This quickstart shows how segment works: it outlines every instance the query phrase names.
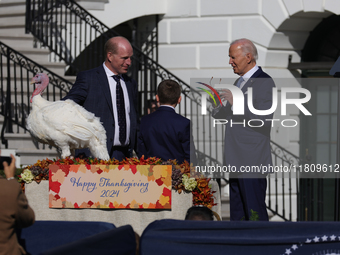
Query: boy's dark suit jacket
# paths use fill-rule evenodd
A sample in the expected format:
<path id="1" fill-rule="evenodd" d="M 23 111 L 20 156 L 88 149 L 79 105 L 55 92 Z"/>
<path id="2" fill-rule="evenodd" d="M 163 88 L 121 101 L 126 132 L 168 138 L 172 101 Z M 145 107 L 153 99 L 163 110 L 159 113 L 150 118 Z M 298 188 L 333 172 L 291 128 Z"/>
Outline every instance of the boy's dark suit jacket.
<path id="1" fill-rule="evenodd" d="M 190 120 L 176 113 L 174 109 L 166 106 L 161 106 L 154 112 L 141 118 L 140 133 L 138 139 L 138 154 L 140 158 L 144 154 L 144 158 L 153 157 L 157 157 L 165 161 L 169 159 L 176 159 L 178 163 L 182 163 L 185 160 L 190 162 L 190 152 L 193 156 L 195 152 L 191 137 L 191 125 Z"/>

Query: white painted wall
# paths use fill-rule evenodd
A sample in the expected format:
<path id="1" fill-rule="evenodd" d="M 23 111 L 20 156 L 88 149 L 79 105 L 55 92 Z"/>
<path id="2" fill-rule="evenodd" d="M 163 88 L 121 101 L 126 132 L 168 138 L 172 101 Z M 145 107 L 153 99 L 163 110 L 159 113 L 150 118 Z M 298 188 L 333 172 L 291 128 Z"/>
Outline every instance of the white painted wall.
<path id="1" fill-rule="evenodd" d="M 228 49 L 230 42 L 236 39 L 245 37 L 253 41 L 257 47 L 259 52 L 258 64 L 274 77 L 295 77 L 287 69 L 289 54 L 293 57 L 292 61 L 297 62 L 301 60 L 299 54 L 311 30 L 320 22 L 322 18 L 330 15 L 329 8 L 338 13 L 340 4 L 334 0 L 314 0 L 302 1 L 296 0 L 292 1 L 286 0 L 244 0 L 240 1 L 224 0 L 187 0 L 183 6 L 180 0 L 168 0 L 166 14 L 159 24 L 159 55 L 159 62 L 187 82 L 192 77 L 237 77 L 232 73 L 228 63 Z"/>
<path id="2" fill-rule="evenodd" d="M 125 1 L 118 0 L 109 0 L 107 4 L 105 4 L 105 11 L 98 10 L 94 10 L 88 11 L 107 26 L 112 28 L 122 23 L 135 18 L 148 15 L 159 14 L 164 14 L 167 9 L 167 0 L 123 0 Z"/>
<path id="3" fill-rule="evenodd" d="M 237 78 L 228 63 L 228 47 L 233 40 L 245 37 L 253 41 L 257 47 L 259 54 L 258 64 L 269 74 L 274 78 L 292 78 L 291 86 L 301 86 L 293 81 L 300 73 L 287 70 L 289 55 L 292 55 L 292 62 L 300 62 L 300 53 L 310 33 L 323 18 L 340 11 L 340 1 L 330 0 L 245 0 L 238 1 L 226 0 L 189 0 L 183 5 L 181 0 L 167 0 L 167 12 L 159 24 L 159 63 L 168 69 L 189 84 L 190 78 L 208 78 L 212 77 Z M 278 126 L 272 129 L 272 140 L 283 146 L 299 156 L 299 129 L 289 129 Z M 298 112 L 292 110 L 288 118 L 298 119 Z M 282 84 L 276 84 L 280 88 Z"/>

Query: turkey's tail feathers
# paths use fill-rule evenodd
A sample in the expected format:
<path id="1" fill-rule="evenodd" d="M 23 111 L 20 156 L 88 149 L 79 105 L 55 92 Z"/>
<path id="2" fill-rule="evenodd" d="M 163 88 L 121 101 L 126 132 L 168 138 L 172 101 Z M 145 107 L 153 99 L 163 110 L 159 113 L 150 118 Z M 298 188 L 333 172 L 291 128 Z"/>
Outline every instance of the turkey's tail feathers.
<path id="1" fill-rule="evenodd" d="M 93 156 L 100 159 L 105 160 L 109 160 L 110 158 L 107 150 L 106 143 L 102 143 L 102 141 L 98 140 L 95 137 L 91 140 L 89 148 Z"/>
<path id="2" fill-rule="evenodd" d="M 82 107 L 71 100 L 67 100 L 64 102 L 66 102 L 73 105 L 81 115 L 91 123 L 92 123 L 92 128 L 89 128 L 90 133 L 92 133 L 91 138 L 89 137 L 81 137 L 79 133 L 77 138 L 83 140 L 88 140 L 89 138 L 89 148 L 93 156 L 104 160 L 109 160 L 110 158 L 107 150 L 106 143 L 107 138 L 106 133 L 106 131 L 102 125 L 100 121 L 100 118 L 96 117 L 93 113 L 89 112 Z"/>
<path id="3" fill-rule="evenodd" d="M 106 143 L 107 138 L 105 129 L 100 121 L 100 118 L 97 117 L 92 113 L 86 110 L 81 106 L 77 104 L 71 100 L 64 101 L 69 104 L 76 108 L 78 113 L 86 119 L 92 125 L 80 126 L 79 127 L 78 123 L 72 123 L 73 126 L 77 126 L 77 128 L 72 128 L 68 129 L 69 134 L 79 139 L 80 145 L 83 148 L 88 146 L 90 150 L 92 155 L 97 158 L 105 160 L 109 160 L 110 158 L 107 150 Z M 76 130 L 76 132 L 71 133 L 71 130 Z"/>
<path id="4" fill-rule="evenodd" d="M 99 121 L 99 118 L 96 117 L 91 121 L 93 125 L 85 127 L 83 126 L 77 126 L 77 122 L 72 124 L 77 127 L 77 132 L 73 131 L 76 129 L 69 129 L 64 132 L 76 138 L 77 138 L 80 148 L 88 147 L 90 150 L 92 155 L 97 158 L 105 160 L 109 160 L 110 158 L 107 150 L 106 143 L 107 138 L 106 135 L 106 131 L 102 125 Z"/>

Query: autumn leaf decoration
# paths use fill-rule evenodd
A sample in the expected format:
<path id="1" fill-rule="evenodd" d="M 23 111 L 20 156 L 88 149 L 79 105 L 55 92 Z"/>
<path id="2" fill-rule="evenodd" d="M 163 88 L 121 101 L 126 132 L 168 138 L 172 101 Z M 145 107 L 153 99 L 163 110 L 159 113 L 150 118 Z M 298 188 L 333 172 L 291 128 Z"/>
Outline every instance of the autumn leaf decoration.
<path id="1" fill-rule="evenodd" d="M 152 157 L 145 159 L 143 155 L 140 159 L 136 158 L 127 158 L 121 161 L 111 159 L 106 161 L 95 158 L 70 158 L 49 160 L 51 159 L 38 160 L 34 165 L 30 165 L 21 170 L 22 174 L 25 170 L 30 170 L 33 176 L 33 180 L 38 183 L 42 180 L 49 180 L 49 165 L 57 165 L 60 169 L 64 166 L 80 165 L 84 165 L 89 169 L 89 165 L 132 165 L 130 166 L 139 165 L 172 165 L 172 189 L 177 191 L 178 193 L 185 192 L 192 192 L 193 196 L 193 205 L 202 205 L 211 208 L 216 204 L 214 201 L 214 192 L 209 185 L 210 178 L 206 178 L 192 170 L 188 162 L 178 164 L 176 160 L 162 161 L 160 158 Z M 20 181 L 24 181 L 19 174 L 18 179 Z M 144 175 L 148 174 L 148 172 L 145 168 Z M 186 182 L 190 183 L 186 188 Z M 53 188 L 58 189 L 58 186 Z"/>

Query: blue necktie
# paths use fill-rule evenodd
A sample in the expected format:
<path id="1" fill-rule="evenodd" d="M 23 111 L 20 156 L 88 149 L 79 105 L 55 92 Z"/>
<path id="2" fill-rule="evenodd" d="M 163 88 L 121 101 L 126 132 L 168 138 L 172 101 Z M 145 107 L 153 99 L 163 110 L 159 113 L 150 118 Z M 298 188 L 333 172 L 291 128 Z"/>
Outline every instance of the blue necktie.
<path id="1" fill-rule="evenodd" d="M 236 86 L 239 88 L 240 88 L 241 84 L 244 80 L 242 76 L 237 80 Z"/>
<path id="2" fill-rule="evenodd" d="M 125 106 L 123 90 L 122 89 L 120 79 L 122 78 L 118 75 L 114 75 L 113 77 L 117 84 L 116 85 L 116 100 L 118 117 L 119 133 L 119 140 L 121 144 L 121 145 L 125 145 L 126 139 L 126 123 Z"/>

